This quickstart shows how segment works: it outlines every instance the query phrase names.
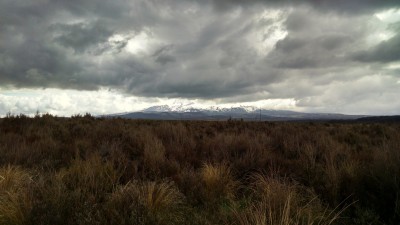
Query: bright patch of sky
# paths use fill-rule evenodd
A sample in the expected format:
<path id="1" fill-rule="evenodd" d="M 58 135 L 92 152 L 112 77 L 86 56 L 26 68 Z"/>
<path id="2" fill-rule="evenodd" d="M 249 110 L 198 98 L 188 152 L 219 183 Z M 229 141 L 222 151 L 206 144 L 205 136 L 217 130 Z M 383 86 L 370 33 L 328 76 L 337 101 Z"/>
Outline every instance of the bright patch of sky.
<path id="1" fill-rule="evenodd" d="M 249 34 L 247 38 L 249 43 L 253 43 L 254 48 L 257 50 L 258 54 L 265 56 L 273 49 L 276 43 L 280 40 L 284 39 L 288 33 L 284 26 L 285 19 L 286 19 L 284 15 L 288 13 L 284 11 L 277 9 L 270 9 L 264 10 L 261 14 L 254 16 L 253 20 L 265 25 L 259 28 L 260 29 L 253 32 Z"/>
<path id="2" fill-rule="evenodd" d="M 157 100 L 151 99 L 146 99 L 130 96 L 125 96 L 119 93 L 105 89 L 97 91 L 60 90 L 56 89 L 21 89 L 17 90 L 0 90 L 0 115 L 4 115 L 8 113 L 15 114 L 24 113 L 22 114 L 32 115 L 38 111 L 41 113 L 48 113 L 60 116 L 70 116 L 76 114 L 81 114 L 89 112 L 95 115 L 134 111 L 139 110 L 147 106 L 151 105 L 152 101 L 158 102 Z"/>
<path id="3" fill-rule="evenodd" d="M 135 54 L 146 53 L 151 45 L 157 43 L 157 42 L 152 36 L 152 32 L 146 29 L 136 35 L 128 41 L 128 43 L 126 47 L 126 50 L 130 53 Z"/>
<path id="4" fill-rule="evenodd" d="M 394 23 L 400 21 L 400 9 L 389 9 L 375 14 L 375 16 L 381 20 L 382 21 L 386 23 Z"/>
<path id="5" fill-rule="evenodd" d="M 15 115 L 20 113 L 32 116 L 37 112 L 42 113 L 48 113 L 59 116 L 69 116 L 89 112 L 95 115 L 101 115 L 128 112 L 139 111 L 155 105 L 164 105 L 190 107 L 202 109 L 217 107 L 223 108 L 238 107 L 249 107 L 274 109 L 278 110 L 283 109 L 295 109 L 295 99 L 269 99 L 252 102 L 230 103 L 219 103 L 215 101 L 195 99 L 193 100 L 173 98 L 144 98 L 140 97 L 126 96 L 114 91 L 105 89 L 97 91 L 58 90 L 58 89 L 34 89 L 2 90 L 0 89 L 0 115 L 5 116 L 8 112 Z"/>

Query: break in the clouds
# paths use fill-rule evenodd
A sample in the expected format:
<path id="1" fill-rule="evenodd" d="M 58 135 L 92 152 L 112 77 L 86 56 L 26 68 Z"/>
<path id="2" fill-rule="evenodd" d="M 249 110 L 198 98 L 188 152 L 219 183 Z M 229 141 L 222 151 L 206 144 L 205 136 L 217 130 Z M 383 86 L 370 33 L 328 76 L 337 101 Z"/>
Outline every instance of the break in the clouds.
<path id="1" fill-rule="evenodd" d="M 304 111 L 316 111 L 379 114 L 400 114 L 400 105 L 398 99 L 400 92 L 400 2 L 396 0 L 338 0 L 303 1 L 221 0 L 208 1 L 188 0 L 126 0 L 104 1 L 80 0 L 63 1 L 39 0 L 0 0 L 0 97 L 1 115 L 8 111 L 30 113 L 38 109 L 63 114 L 90 111 L 98 113 L 132 110 L 162 101 L 190 101 L 225 104 L 230 104 L 274 102 L 281 107 Z M 121 104 L 136 105 L 135 107 L 121 107 Z M 90 99 L 91 105 L 81 99 Z M 29 98 L 26 89 L 32 94 Z M 285 101 L 291 104 L 278 104 Z"/>

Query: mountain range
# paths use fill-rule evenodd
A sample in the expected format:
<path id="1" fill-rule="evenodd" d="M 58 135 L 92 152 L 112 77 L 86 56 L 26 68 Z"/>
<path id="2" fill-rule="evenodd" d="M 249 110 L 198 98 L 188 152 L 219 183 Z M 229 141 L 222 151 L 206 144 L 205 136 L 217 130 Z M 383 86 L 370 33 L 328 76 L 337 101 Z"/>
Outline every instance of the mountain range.
<path id="1" fill-rule="evenodd" d="M 116 117 L 134 119 L 174 120 L 226 120 L 230 119 L 235 120 L 258 121 L 293 121 L 322 120 L 354 120 L 367 117 L 363 115 L 351 115 L 332 113 L 308 113 L 285 110 L 280 110 L 264 109 L 251 106 L 227 107 L 218 107 L 214 106 L 205 108 L 203 107 L 196 107 L 189 105 L 177 104 L 179 105 L 159 105 L 150 107 L 140 111 L 134 112 L 122 113 L 103 116 L 106 117 Z"/>

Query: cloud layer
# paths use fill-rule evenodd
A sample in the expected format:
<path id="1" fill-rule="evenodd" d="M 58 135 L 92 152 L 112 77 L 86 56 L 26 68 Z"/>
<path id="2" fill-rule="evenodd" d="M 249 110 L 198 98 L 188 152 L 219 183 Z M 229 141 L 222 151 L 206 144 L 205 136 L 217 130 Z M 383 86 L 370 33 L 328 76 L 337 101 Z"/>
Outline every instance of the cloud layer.
<path id="1" fill-rule="evenodd" d="M 49 88 L 93 91 L 108 88 L 127 95 L 144 98 L 158 98 L 204 99 L 230 103 L 257 101 L 265 99 L 295 99 L 300 109 L 309 110 L 384 113 L 400 113 L 400 108 L 392 104 L 400 93 L 399 65 L 400 61 L 400 2 L 396 0 L 310 1 L 268 1 L 254 0 L 250 1 L 228 0 L 201 1 L 167 0 L 101 1 L 81 0 L 61 1 L 39 0 L 28 1 L 0 1 L 0 87 L 9 89 L 32 88 Z M 378 108 L 374 110 L 368 107 L 377 101 Z"/>

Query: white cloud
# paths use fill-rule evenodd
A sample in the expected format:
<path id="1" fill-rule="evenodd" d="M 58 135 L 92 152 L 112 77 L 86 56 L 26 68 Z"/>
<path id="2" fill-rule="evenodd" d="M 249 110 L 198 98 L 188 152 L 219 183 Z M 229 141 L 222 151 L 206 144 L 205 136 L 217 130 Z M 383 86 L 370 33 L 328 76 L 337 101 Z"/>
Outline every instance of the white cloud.
<path id="1" fill-rule="evenodd" d="M 382 12 L 375 13 L 375 16 L 382 21 L 386 23 L 392 23 L 400 21 L 400 9 L 387 9 L 389 10 L 380 11 Z"/>
<path id="2" fill-rule="evenodd" d="M 323 87 L 325 90 L 319 94 L 314 96 L 310 96 L 297 100 L 296 106 L 310 112 L 337 112 L 351 114 L 366 114 L 387 115 L 398 114 L 400 109 L 400 101 L 396 101 L 400 95 L 400 84 L 397 78 L 389 75 L 375 74 L 368 76 L 360 77 L 359 79 L 332 83 Z"/>
<path id="3" fill-rule="evenodd" d="M 9 112 L 13 114 L 22 114 L 32 115 L 37 111 L 44 113 L 49 113 L 61 116 L 67 116 L 89 112 L 96 115 L 102 114 L 115 113 L 138 110 L 150 104 L 151 101 L 137 97 L 127 96 L 108 90 L 92 91 L 62 90 L 54 89 L 20 89 L 18 90 L 4 90 L 0 91 L 0 115 L 4 115 Z"/>
<path id="4" fill-rule="evenodd" d="M 225 103 L 212 100 L 190 99 L 172 98 L 168 99 L 162 98 L 147 98 L 130 96 L 126 96 L 116 92 L 108 90 L 92 91 L 63 90 L 53 89 L 29 89 L 7 90 L 0 90 L 0 117 L 5 116 L 8 112 L 15 115 L 22 114 L 33 116 L 38 111 L 41 113 L 48 113 L 59 116 L 69 116 L 77 114 L 83 114 L 87 112 L 96 115 L 100 115 L 127 112 L 138 111 L 154 105 L 191 105 L 192 107 L 205 108 L 214 106 L 223 107 L 229 107 L 250 106 L 274 109 L 295 109 L 295 103 L 294 99 L 270 99 L 251 102 L 229 103 Z"/>
<path id="5" fill-rule="evenodd" d="M 128 43 L 126 47 L 126 50 L 130 53 L 134 54 L 147 53 L 149 49 L 151 46 L 156 44 L 157 42 L 152 36 L 151 31 L 147 30 L 143 30 L 138 34 L 136 35 L 128 41 Z"/>

